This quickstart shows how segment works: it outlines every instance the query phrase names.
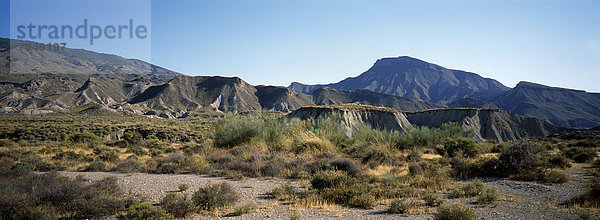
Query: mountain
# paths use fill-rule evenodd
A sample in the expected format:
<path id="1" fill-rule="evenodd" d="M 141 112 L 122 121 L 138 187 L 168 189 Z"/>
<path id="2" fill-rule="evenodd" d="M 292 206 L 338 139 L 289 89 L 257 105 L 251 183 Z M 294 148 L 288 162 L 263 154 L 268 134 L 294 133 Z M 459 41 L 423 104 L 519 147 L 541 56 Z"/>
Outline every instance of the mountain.
<path id="1" fill-rule="evenodd" d="M 321 87 L 312 92 L 311 96 L 315 104 L 320 105 L 330 105 L 350 103 L 356 103 L 377 106 L 387 107 L 403 111 L 417 111 L 434 108 L 442 108 L 443 106 L 438 105 L 416 100 L 399 97 L 391 95 L 373 92 L 365 89 L 361 89 L 352 91 L 335 89 L 327 87 Z"/>
<path id="2" fill-rule="evenodd" d="M 516 87 L 508 91 L 493 99 L 493 103 L 502 109 L 526 116 L 544 118 L 559 126 L 586 128 L 594 127 L 600 125 L 600 94 L 596 93 L 588 93 L 584 91 L 553 87 L 527 82 L 519 82 Z"/>
<path id="3" fill-rule="evenodd" d="M 202 109 L 212 109 L 223 112 L 234 111 L 234 112 L 265 109 L 286 112 L 308 105 L 314 105 L 309 95 L 301 94 L 295 94 L 286 87 L 268 86 L 253 86 L 237 77 L 203 76 L 177 76 L 166 84 L 154 86 L 149 88 L 139 95 L 131 99 L 130 104 L 139 104 L 151 109 L 164 110 L 171 112 L 187 112 Z"/>
<path id="4" fill-rule="evenodd" d="M 165 82 L 180 74 L 176 72 L 165 69 L 137 59 L 127 59 L 116 55 L 101 53 L 80 49 L 75 49 L 67 48 L 55 50 L 42 49 L 44 50 L 26 49 L 25 45 L 33 43 L 29 41 L 11 40 L 0 37 L 0 63 L 5 63 L 10 65 L 11 73 L 16 73 L 25 75 L 30 74 L 70 74 L 74 75 L 81 74 L 85 75 L 102 74 L 129 75 L 145 75 L 148 79 L 156 81 Z"/>
<path id="5" fill-rule="evenodd" d="M 471 98 L 462 98 L 449 103 L 445 103 L 448 108 L 479 108 L 494 109 L 498 108 L 497 106 L 490 102 L 482 100 Z"/>
<path id="6" fill-rule="evenodd" d="M 0 112 L 30 112 L 34 109 L 47 109 L 40 112 L 65 110 L 72 107 L 93 103 L 102 105 L 107 108 L 123 109 L 123 106 L 130 107 L 126 102 L 149 87 L 155 85 L 162 84 L 181 74 L 135 59 L 127 59 L 119 56 L 94 52 L 80 49 L 39 50 L 31 49 L 26 49 L 25 45 L 33 42 L 0 38 L 0 101 Z M 124 109 L 134 112 L 141 112 L 135 109 Z"/>
<path id="7" fill-rule="evenodd" d="M 370 69 L 356 77 L 350 77 L 336 83 L 320 85 L 304 85 L 300 83 L 292 83 L 289 88 L 296 92 L 309 94 L 321 87 L 329 87 L 337 89 L 349 90 L 366 89 L 377 92 L 439 104 L 467 97 L 482 99 L 488 99 L 496 96 L 510 89 L 495 80 L 482 77 L 474 73 L 449 69 L 417 59 L 405 56 L 394 58 L 385 58 L 377 60 Z"/>
<path id="8" fill-rule="evenodd" d="M 153 86 L 149 88 L 139 95 L 131 99 L 130 104 L 140 104 L 149 108 L 153 109 L 173 111 L 189 111 L 207 107 L 211 107 L 220 111 L 241 111 L 261 109 L 258 99 L 254 94 L 257 90 L 251 85 L 237 77 L 221 77 L 217 76 L 213 77 L 201 76 L 177 76 L 166 84 Z"/>
<path id="9" fill-rule="evenodd" d="M 355 104 L 346 104 L 342 105 L 314 106 L 303 107 L 290 113 L 287 117 L 294 117 L 303 120 L 314 120 L 320 117 L 328 117 L 333 114 L 339 114 L 341 117 L 340 123 L 346 127 L 348 136 L 352 134 L 352 129 L 356 127 L 359 123 L 366 123 L 375 128 L 390 130 L 396 130 L 406 132 L 419 126 L 435 127 L 439 127 L 448 122 L 455 122 L 464 129 L 473 131 L 474 139 L 478 141 L 482 141 L 486 140 L 490 141 L 503 142 L 510 141 L 530 136 L 545 137 L 564 130 L 543 119 L 525 117 L 509 112 L 496 109 L 477 109 L 473 108 L 428 110 L 417 112 L 403 112 L 388 108 L 368 106 Z"/>
<path id="10" fill-rule="evenodd" d="M 268 86 L 260 85 L 255 87 L 257 91 L 255 94 L 258 98 L 259 102 L 263 109 L 273 110 L 276 111 L 289 112 L 304 106 L 314 105 L 311 96 L 302 93 L 296 94 L 288 88 L 279 86 Z"/>

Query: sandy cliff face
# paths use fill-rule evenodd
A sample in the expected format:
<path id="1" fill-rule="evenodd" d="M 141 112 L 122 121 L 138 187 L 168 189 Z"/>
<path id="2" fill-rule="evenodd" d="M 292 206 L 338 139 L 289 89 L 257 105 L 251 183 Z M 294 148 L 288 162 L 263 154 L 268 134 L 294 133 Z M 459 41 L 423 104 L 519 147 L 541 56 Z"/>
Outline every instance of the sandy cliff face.
<path id="1" fill-rule="evenodd" d="M 544 119 L 532 118 L 525 117 L 512 113 L 496 109 L 486 109 L 464 108 L 462 109 L 442 109 L 422 111 L 420 112 L 407 113 L 407 119 L 415 126 L 438 127 L 445 123 L 451 122 L 455 122 L 465 129 L 472 129 L 474 133 L 474 137 L 477 141 L 488 140 L 500 142 L 510 141 L 530 136 L 545 137 L 559 130 L 560 129 Z"/>
<path id="2" fill-rule="evenodd" d="M 339 114 L 342 119 L 342 123 L 348 130 L 348 135 L 351 135 L 351 131 L 358 123 L 366 123 L 375 128 L 406 132 L 418 126 L 435 127 L 439 127 L 445 123 L 453 122 L 457 123 L 466 130 L 471 129 L 474 133 L 474 139 L 478 141 L 488 140 L 491 141 L 503 142 L 510 141 L 530 136 L 545 137 L 562 129 L 543 119 L 531 118 L 524 117 L 513 113 L 495 109 L 477 109 L 473 108 L 455 109 L 445 109 L 429 110 L 417 112 L 402 112 L 387 108 L 383 108 L 353 104 L 349 105 L 318 106 L 304 107 L 290 113 L 287 117 L 296 117 L 302 120 L 314 120 L 320 117 L 328 117 L 334 114 Z"/>
<path id="3" fill-rule="evenodd" d="M 319 106 L 315 106 L 303 107 L 287 115 L 287 117 L 295 117 L 304 120 L 315 120 L 321 117 L 330 117 L 335 114 L 341 115 L 341 123 L 345 126 L 348 131 L 347 133 L 350 137 L 353 129 L 360 123 L 365 123 L 370 125 L 375 128 L 390 130 L 397 130 L 405 132 L 413 128 L 407 119 L 405 113 L 387 108 L 376 107 L 354 104 L 347 104 L 349 105 Z"/>

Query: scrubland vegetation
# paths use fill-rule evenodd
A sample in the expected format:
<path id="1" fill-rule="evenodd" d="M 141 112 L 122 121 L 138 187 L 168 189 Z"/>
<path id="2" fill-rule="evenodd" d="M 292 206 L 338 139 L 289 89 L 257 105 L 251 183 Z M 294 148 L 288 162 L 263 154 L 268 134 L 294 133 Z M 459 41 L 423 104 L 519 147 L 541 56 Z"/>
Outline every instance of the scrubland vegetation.
<path id="1" fill-rule="evenodd" d="M 182 218 L 194 213 L 207 214 L 224 207 L 232 207 L 239 196 L 233 188 L 225 183 L 206 186 L 195 191 L 191 197 L 177 192 L 168 193 L 157 206 L 153 206 L 134 195 L 124 197 L 112 179 L 89 183 L 81 179 L 68 180 L 52 172 L 38 174 L 30 171 L 58 171 L 62 170 L 161 173 L 188 173 L 230 177 L 235 180 L 258 177 L 276 177 L 309 183 L 301 189 L 286 184 L 272 190 L 272 195 L 275 199 L 307 207 L 317 207 L 329 204 L 370 209 L 382 204 L 390 206 L 388 212 L 406 215 L 431 210 L 436 219 L 475 219 L 473 210 L 467 206 L 445 204 L 445 197 L 450 196 L 469 199 L 480 206 L 494 204 L 502 194 L 495 189 L 486 187 L 476 178 L 499 177 L 548 183 L 566 183 L 570 178 L 563 172 L 575 163 L 591 163 L 594 177 L 589 184 L 589 189 L 585 194 L 570 201 L 569 206 L 600 208 L 600 163 L 597 158 L 598 140 L 594 135 L 571 133 L 551 138 L 522 140 L 509 143 L 478 143 L 472 140 L 469 131 L 465 131 L 455 124 L 446 124 L 439 128 L 419 127 L 407 133 L 374 129 L 365 123 L 356 127 L 350 138 L 336 116 L 309 121 L 286 118 L 277 113 L 259 111 L 241 114 L 229 114 L 222 118 L 154 119 L 135 117 L 57 115 L 31 116 L 4 114 L 0 126 L 0 159 L 1 171 L 0 188 L 1 218 L 95 218 L 105 216 L 119 216 L 123 218 Z M 233 215 L 242 215 L 254 209 L 248 204 L 234 208 Z M 455 180 L 469 180 L 468 184 L 456 184 Z M 188 187 L 180 186 L 180 192 L 186 191 Z"/>

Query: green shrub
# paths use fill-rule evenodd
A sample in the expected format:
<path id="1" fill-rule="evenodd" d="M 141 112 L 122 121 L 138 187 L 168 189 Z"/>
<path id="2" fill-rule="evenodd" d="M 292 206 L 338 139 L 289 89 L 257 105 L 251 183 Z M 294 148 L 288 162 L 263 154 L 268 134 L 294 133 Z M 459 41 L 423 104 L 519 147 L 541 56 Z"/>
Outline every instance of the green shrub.
<path id="1" fill-rule="evenodd" d="M 366 179 L 351 177 L 341 171 L 327 170 L 315 175 L 311 181 L 312 187 L 318 190 L 320 195 L 324 200 L 340 204 L 354 206 L 364 208 L 373 208 L 376 204 L 375 188 L 377 188 Z"/>
<path id="2" fill-rule="evenodd" d="M 171 192 L 161 199 L 159 206 L 168 213 L 172 215 L 177 218 L 184 218 L 191 213 L 195 212 L 195 206 L 193 202 L 185 197 L 176 193 Z"/>
<path id="3" fill-rule="evenodd" d="M 316 119 L 316 120 L 312 126 L 312 132 L 317 135 L 326 138 L 330 141 L 337 146 L 350 146 L 352 143 L 352 139 L 348 135 L 348 131 L 342 123 L 342 116 L 338 113 L 334 113 L 327 115 L 323 115 Z"/>
<path id="4" fill-rule="evenodd" d="M 499 159 L 498 169 L 501 173 L 500 174 L 504 176 L 507 176 L 531 171 L 543 165 L 543 161 L 539 158 L 542 156 L 544 148 L 541 147 L 540 144 L 534 142 L 530 140 L 522 140 L 514 143 L 510 146 L 505 149 L 499 156 L 498 161 Z"/>
<path id="5" fill-rule="evenodd" d="M 179 184 L 178 186 L 179 192 L 183 192 L 189 189 L 190 185 L 189 187 L 189 184 Z"/>
<path id="6" fill-rule="evenodd" d="M 388 210 L 387 211 L 388 213 L 395 214 L 409 214 L 410 210 L 416 206 L 417 204 L 414 202 L 409 201 L 402 199 L 396 199 L 392 201 Z"/>
<path id="7" fill-rule="evenodd" d="M 580 163 L 584 163 L 592 161 L 597 155 L 596 149 L 592 148 L 587 148 L 579 146 L 574 146 L 576 147 L 570 147 L 565 149 L 564 152 L 566 156 L 574 160 L 575 162 Z"/>
<path id="8" fill-rule="evenodd" d="M 22 219 L 41 220 L 45 220 L 56 219 L 56 217 L 52 216 L 52 214 L 48 211 L 41 207 L 23 207 L 25 208 L 20 208 L 12 211 L 9 218 L 7 219 Z"/>
<path id="9" fill-rule="evenodd" d="M 40 218 L 50 217 L 55 218 L 59 217 L 63 218 L 84 219 L 95 219 L 113 215 L 122 211 L 132 202 L 133 198 L 122 195 L 115 178 L 109 178 L 98 181 L 90 182 L 82 178 L 71 179 L 60 176 L 56 173 L 52 173 L 36 174 L 18 165 L 11 168 L 2 168 L 0 175 L 0 219 L 6 219 L 10 216 L 19 216 L 25 218 L 28 216 L 36 216 Z"/>
<path id="10" fill-rule="evenodd" d="M 443 204 L 444 204 L 444 200 L 434 193 L 431 192 L 427 192 L 423 194 L 423 200 L 425 201 L 425 205 L 435 207 L 439 206 Z"/>
<path id="11" fill-rule="evenodd" d="M 434 214 L 434 219 L 437 220 L 473 220 L 475 219 L 475 215 L 473 211 L 469 208 L 461 204 L 454 204 L 452 205 L 444 205 L 439 207 L 436 214 Z"/>
<path id="12" fill-rule="evenodd" d="M 240 216 L 249 213 L 253 210 L 254 210 L 254 206 L 251 204 L 247 204 L 236 208 L 234 212 L 231 214 L 234 216 Z"/>
<path id="13" fill-rule="evenodd" d="M 125 140 L 128 144 L 133 145 L 140 143 L 142 139 L 142 135 L 137 131 L 133 130 L 129 130 L 123 133 L 123 140 Z"/>
<path id="14" fill-rule="evenodd" d="M 494 188 L 487 188 L 483 190 L 483 192 L 479 195 L 477 196 L 477 200 L 479 204 L 484 205 L 490 204 L 495 202 L 498 200 L 499 196 L 497 190 Z"/>
<path id="15" fill-rule="evenodd" d="M 454 190 L 453 193 L 456 197 L 474 197 L 480 195 L 485 190 L 485 186 L 483 184 L 479 179 L 475 179 L 474 181 L 459 188 Z"/>
<path id="16" fill-rule="evenodd" d="M 102 138 L 99 137 L 92 133 L 88 132 L 76 132 L 68 136 L 68 141 L 78 144 L 77 143 L 83 144 L 89 147 L 91 147 L 98 146 L 102 144 Z"/>
<path id="17" fill-rule="evenodd" d="M 271 194 L 275 199 L 283 201 L 290 201 L 296 199 L 298 193 L 296 189 L 291 185 L 286 183 L 286 184 L 276 187 L 271 191 Z"/>
<path id="18" fill-rule="evenodd" d="M 460 156 L 458 155 L 469 157 L 475 157 L 481 153 L 481 149 L 479 145 L 473 140 L 468 138 L 460 137 L 455 139 L 453 138 L 449 138 L 445 140 L 443 146 L 444 146 L 445 154 L 451 157 Z"/>
<path id="19" fill-rule="evenodd" d="M 571 163 L 569 161 L 565 156 L 561 155 L 554 155 L 548 158 L 547 157 L 548 168 L 558 168 L 565 169 L 571 167 Z"/>
<path id="20" fill-rule="evenodd" d="M 154 208 L 151 204 L 145 203 L 134 203 L 134 204 L 130 206 L 127 210 L 127 211 L 122 217 L 122 218 L 127 219 L 171 219 L 172 217 L 167 214 L 164 210 L 159 207 Z"/>
<path id="21" fill-rule="evenodd" d="M 535 169 L 531 171 L 528 171 L 513 175 L 511 178 L 520 180 L 529 181 L 540 181 L 546 183 L 565 183 L 569 181 L 569 177 L 566 174 L 556 171 L 544 169 Z"/>
<path id="22" fill-rule="evenodd" d="M 223 182 L 219 184 L 211 184 L 201 188 L 193 194 L 192 200 L 200 209 L 209 211 L 214 209 L 232 205 L 239 199 L 239 195 L 229 183 Z"/>
<path id="23" fill-rule="evenodd" d="M 428 147 L 432 148 L 439 144 L 443 144 L 447 138 L 455 138 L 464 137 L 469 138 L 473 136 L 473 132 L 470 130 L 465 131 L 456 123 L 446 123 L 439 128 L 435 128 L 419 127 L 409 131 L 408 133 L 401 135 L 400 140 L 403 149 L 409 149 L 415 147 Z"/>
<path id="24" fill-rule="evenodd" d="M 91 172 L 102 172 L 107 170 L 107 167 L 105 162 L 97 161 L 93 161 L 95 162 L 92 162 L 87 166 L 80 171 Z"/>

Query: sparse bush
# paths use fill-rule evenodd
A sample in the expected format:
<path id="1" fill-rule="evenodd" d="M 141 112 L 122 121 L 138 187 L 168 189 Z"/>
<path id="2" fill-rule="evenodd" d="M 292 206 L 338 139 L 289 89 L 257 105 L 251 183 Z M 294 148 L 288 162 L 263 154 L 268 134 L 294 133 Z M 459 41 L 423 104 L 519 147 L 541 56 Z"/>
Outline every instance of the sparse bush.
<path id="1" fill-rule="evenodd" d="M 327 201 L 333 202 L 338 204 L 342 204 L 364 208 L 373 208 L 376 204 L 375 189 L 376 187 L 363 178 L 357 178 L 348 176 L 345 172 L 329 170 L 328 171 L 324 171 L 316 175 L 311 181 L 312 187 L 318 190 L 321 197 Z"/>
<path id="2" fill-rule="evenodd" d="M 0 218 L 5 219 L 12 215 L 13 217 L 18 216 L 24 217 L 31 216 L 58 218 L 56 217 L 81 219 L 86 218 L 99 218 L 112 215 L 124 210 L 132 201 L 132 197 L 123 197 L 116 182 L 116 178 L 109 178 L 102 180 L 89 183 L 88 181 L 82 178 L 71 179 L 62 177 L 55 173 L 36 174 L 19 166 L 15 166 L 10 169 L 3 168 L 0 174 L 0 205 Z"/>
<path id="3" fill-rule="evenodd" d="M 89 172 L 99 172 L 106 171 L 107 169 L 106 163 L 99 161 L 95 161 L 89 164 L 89 165 L 82 169 L 82 171 Z"/>
<path id="4" fill-rule="evenodd" d="M 69 134 L 68 140 L 73 143 L 76 143 L 83 144 L 88 147 L 93 147 L 98 146 L 102 144 L 102 138 L 101 138 L 94 134 L 89 132 L 77 132 L 70 135 Z"/>
<path id="5" fill-rule="evenodd" d="M 434 193 L 431 192 L 427 192 L 423 194 L 423 200 L 425 201 L 425 205 L 435 207 L 439 206 L 443 204 L 444 204 L 444 200 Z"/>
<path id="6" fill-rule="evenodd" d="M 128 208 L 126 213 L 120 218 L 125 219 L 171 219 L 172 217 L 167 214 L 162 208 L 158 207 L 154 208 L 151 204 L 145 203 L 135 203 Z"/>
<path id="7" fill-rule="evenodd" d="M 160 207 L 168 213 L 172 215 L 177 218 L 185 218 L 189 214 L 195 212 L 195 206 L 193 202 L 185 197 L 176 193 L 171 192 L 161 199 L 160 203 Z"/>
<path id="8" fill-rule="evenodd" d="M 498 161 L 499 159 L 499 169 L 502 173 L 501 174 L 506 176 L 531 171 L 543 164 L 538 155 L 542 156 L 541 155 L 544 149 L 540 145 L 529 140 L 525 140 L 514 143 L 509 147 L 504 150 L 499 156 Z"/>
<path id="9" fill-rule="evenodd" d="M 408 201 L 404 199 L 396 199 L 392 201 L 388 210 L 387 211 L 388 213 L 395 214 L 409 214 L 411 209 L 415 207 L 416 205 L 416 203 L 411 201 Z"/>
<path id="10" fill-rule="evenodd" d="M 271 192 L 271 194 L 275 199 L 283 201 L 290 201 L 296 199 L 298 193 L 296 189 L 292 185 L 288 184 L 285 184 L 274 188 Z"/>
<path id="11" fill-rule="evenodd" d="M 487 188 L 483 190 L 483 191 L 477 198 L 478 203 L 482 205 L 485 205 L 493 203 L 497 201 L 499 197 L 497 190 L 494 188 Z"/>
<path id="12" fill-rule="evenodd" d="M 476 179 L 476 180 L 459 188 L 454 190 L 453 193 L 456 197 L 474 197 L 480 195 L 485 189 L 485 187 L 482 182 L 478 179 Z"/>
<path id="13" fill-rule="evenodd" d="M 547 157 L 548 168 L 558 168 L 565 169 L 571 167 L 571 163 L 569 161 L 565 156 L 561 155 L 555 155 L 548 158 Z"/>
<path id="14" fill-rule="evenodd" d="M 189 189 L 190 185 L 189 187 L 189 184 L 179 184 L 178 187 L 179 192 L 183 192 Z"/>
<path id="15" fill-rule="evenodd" d="M 148 152 L 142 147 L 138 145 L 133 145 L 135 146 L 130 146 L 127 151 L 128 153 L 132 153 L 137 156 L 143 156 L 148 155 Z"/>
<path id="16" fill-rule="evenodd" d="M 123 133 L 123 140 L 125 140 L 128 144 L 133 145 L 140 143 L 143 137 L 142 136 L 138 131 L 133 130 L 129 130 Z"/>
<path id="17" fill-rule="evenodd" d="M 473 140 L 468 138 L 460 137 L 455 139 L 453 138 L 449 138 L 445 140 L 443 146 L 444 146 L 445 154 L 451 157 L 459 156 L 460 155 L 468 157 L 474 157 L 481 153 L 481 149 L 479 145 Z"/>
<path id="18" fill-rule="evenodd" d="M 597 155 L 596 150 L 593 148 L 587 148 L 579 146 L 574 146 L 576 147 L 570 147 L 565 149 L 564 152 L 566 156 L 574 160 L 575 162 L 580 163 L 584 163 L 592 161 Z"/>
<path id="19" fill-rule="evenodd" d="M 569 178 L 568 176 L 567 176 L 563 173 L 551 170 L 541 169 L 535 169 L 533 170 L 524 172 L 511 176 L 511 178 L 520 180 L 529 181 L 539 181 L 547 183 L 564 183 L 568 182 Z"/>
<path id="20" fill-rule="evenodd" d="M 225 182 L 218 184 L 211 184 L 201 188 L 193 194 L 192 200 L 200 209 L 210 211 L 218 208 L 233 205 L 239 197 L 238 193 L 234 189 L 231 185 Z"/>
<path id="21" fill-rule="evenodd" d="M 434 215 L 434 219 L 437 220 L 473 220 L 475 219 L 475 215 L 473 211 L 469 208 L 461 204 L 455 204 L 451 205 L 445 205 L 441 206 L 437 209 L 437 213 Z"/>
<path id="22" fill-rule="evenodd" d="M 349 175 L 354 176 L 358 176 L 362 175 L 362 170 L 360 166 L 357 163 L 350 159 L 346 158 L 337 158 L 329 162 L 331 163 L 329 164 L 337 170 L 346 171 Z"/>
<path id="23" fill-rule="evenodd" d="M 468 138 L 473 136 L 473 132 L 469 130 L 465 131 L 456 123 L 446 123 L 439 128 L 435 128 L 419 127 L 409 131 L 408 133 L 401 135 L 400 140 L 403 149 L 409 149 L 415 147 L 433 147 L 444 142 L 448 138 L 455 138 L 464 137 Z"/>
<path id="24" fill-rule="evenodd" d="M 328 115 L 323 115 L 316 119 L 312 128 L 312 132 L 317 135 L 326 138 L 332 142 L 336 146 L 350 146 L 352 143 L 352 139 L 348 136 L 347 132 L 348 132 L 341 122 L 342 118 L 339 113 L 335 113 Z"/>
<path id="25" fill-rule="evenodd" d="M 234 212 L 231 214 L 234 216 L 240 216 L 251 212 L 254 208 L 255 207 L 251 204 L 247 204 L 236 208 Z"/>

